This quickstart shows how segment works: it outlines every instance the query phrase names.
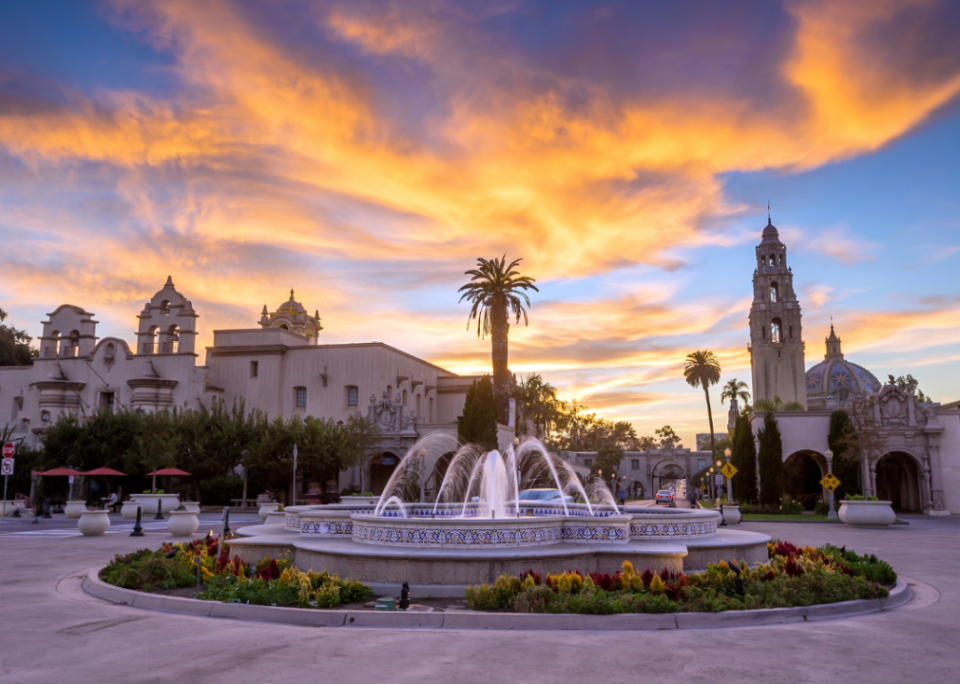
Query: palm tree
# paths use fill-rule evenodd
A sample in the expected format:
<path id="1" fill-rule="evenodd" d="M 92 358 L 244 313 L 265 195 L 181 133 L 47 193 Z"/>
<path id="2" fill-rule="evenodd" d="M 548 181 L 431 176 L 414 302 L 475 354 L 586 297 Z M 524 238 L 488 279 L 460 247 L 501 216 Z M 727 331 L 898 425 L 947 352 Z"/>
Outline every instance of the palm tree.
<path id="1" fill-rule="evenodd" d="M 539 291 L 533 278 L 520 275 L 515 269 L 522 259 L 517 259 L 507 265 L 505 254 L 501 260 L 477 258 L 478 268 L 466 271 L 466 275 L 472 276 L 471 281 L 457 290 L 463 293 L 459 301 L 467 300 L 473 304 L 468 319 L 468 329 L 472 320 L 476 317 L 478 337 L 491 336 L 494 391 L 498 407 L 498 420 L 502 423 L 508 423 L 509 399 L 511 392 L 511 378 L 508 365 L 509 312 L 514 313 L 516 324 L 522 319 L 528 324 L 526 307 L 530 307 L 530 301 L 524 290 Z"/>
<path id="2" fill-rule="evenodd" d="M 747 389 L 748 385 L 744 382 L 734 378 L 726 382 L 721 393 L 721 403 L 723 404 L 727 398 L 732 400 L 739 399 L 745 406 L 749 404 L 751 396 Z"/>
<path id="3" fill-rule="evenodd" d="M 707 405 L 711 444 L 711 452 L 715 449 L 714 429 L 709 394 L 709 386 L 719 383 L 721 370 L 718 360 L 712 351 L 704 350 L 698 350 L 687 355 L 685 361 L 684 376 L 688 384 L 694 387 L 702 387 L 704 391 Z"/>

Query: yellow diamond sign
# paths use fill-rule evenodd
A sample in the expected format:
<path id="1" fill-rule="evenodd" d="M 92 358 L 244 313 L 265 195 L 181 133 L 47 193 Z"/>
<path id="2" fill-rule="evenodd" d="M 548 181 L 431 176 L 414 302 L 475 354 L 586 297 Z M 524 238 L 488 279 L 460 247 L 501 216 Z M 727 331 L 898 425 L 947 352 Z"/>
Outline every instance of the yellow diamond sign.
<path id="1" fill-rule="evenodd" d="M 727 479 L 731 479 L 738 471 L 738 469 L 728 462 L 724 466 L 720 468 L 720 471 Z"/>
<path id="2" fill-rule="evenodd" d="M 831 492 L 835 490 L 841 483 L 839 479 L 835 477 L 832 473 L 828 473 L 820 482 L 827 490 Z"/>

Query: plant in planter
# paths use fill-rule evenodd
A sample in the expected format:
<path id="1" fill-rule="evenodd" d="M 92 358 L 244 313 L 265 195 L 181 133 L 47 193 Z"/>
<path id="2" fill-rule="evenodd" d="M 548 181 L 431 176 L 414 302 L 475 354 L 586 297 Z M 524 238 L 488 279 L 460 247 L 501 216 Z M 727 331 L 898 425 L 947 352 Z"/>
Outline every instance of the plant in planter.
<path id="1" fill-rule="evenodd" d="M 888 527 L 896 521 L 896 516 L 892 508 L 891 502 L 879 500 L 874 496 L 864 497 L 860 495 L 855 495 L 841 501 L 838 515 L 842 522 L 851 526 Z"/>

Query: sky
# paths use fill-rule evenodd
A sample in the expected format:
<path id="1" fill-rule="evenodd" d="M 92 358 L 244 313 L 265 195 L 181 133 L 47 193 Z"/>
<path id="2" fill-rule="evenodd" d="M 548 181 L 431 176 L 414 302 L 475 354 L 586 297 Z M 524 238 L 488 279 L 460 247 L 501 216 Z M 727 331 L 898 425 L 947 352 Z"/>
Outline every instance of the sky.
<path id="1" fill-rule="evenodd" d="M 537 373 L 605 418 L 632 421 L 642 435 L 670 423 L 689 446 L 707 428 L 703 394 L 682 381 L 683 356 L 694 349 L 714 350 L 724 377 L 750 381 L 747 324 L 756 246 L 767 219 L 767 201 L 788 253 L 801 303 L 807 367 L 821 360 L 832 318 L 848 358 L 880 376 L 913 374 L 934 401 L 960 400 L 960 4 L 949 0 L 733 2 L 425 1 L 6 1 L 0 4 L 0 301 L 12 324 L 38 336 L 42 319 L 64 302 L 95 312 L 99 335 L 133 339 L 138 312 L 169 275 L 199 313 L 200 346 L 212 343 L 213 329 L 254 326 L 265 303 L 272 311 L 295 289 L 297 299 L 323 317 L 322 343 L 383 341 L 461 374 L 490 371 L 489 340 L 478 340 L 456 291 L 478 257 L 522 258 L 521 271 L 537 280 L 528 327 L 511 327 L 511 370 Z M 714 412 L 726 413 L 714 391 Z"/>

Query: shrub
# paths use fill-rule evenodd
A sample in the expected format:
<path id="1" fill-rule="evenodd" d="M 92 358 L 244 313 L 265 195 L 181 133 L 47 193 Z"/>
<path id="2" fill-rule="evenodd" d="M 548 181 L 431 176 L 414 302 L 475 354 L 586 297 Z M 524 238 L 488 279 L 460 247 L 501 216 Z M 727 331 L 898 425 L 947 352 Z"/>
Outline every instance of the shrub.
<path id="1" fill-rule="evenodd" d="M 829 504 L 821 501 L 816 504 L 814 508 L 814 514 L 818 516 L 827 516 L 829 513 Z"/>
<path id="2" fill-rule="evenodd" d="M 194 565 L 178 555 L 169 559 L 163 551 L 140 550 L 124 556 L 117 555 L 107 566 L 100 571 L 100 579 L 110 584 L 127 589 L 150 592 L 189 586 L 196 584 L 196 569 Z"/>

